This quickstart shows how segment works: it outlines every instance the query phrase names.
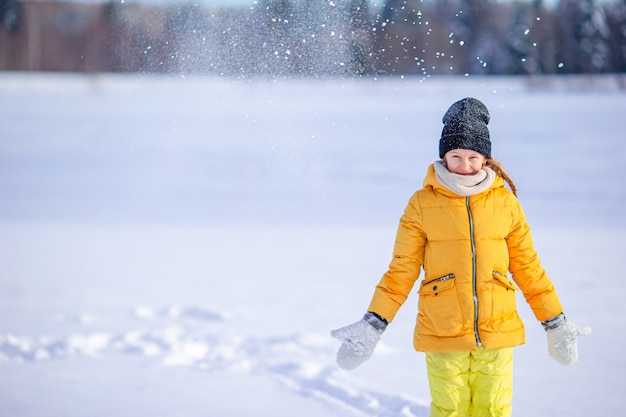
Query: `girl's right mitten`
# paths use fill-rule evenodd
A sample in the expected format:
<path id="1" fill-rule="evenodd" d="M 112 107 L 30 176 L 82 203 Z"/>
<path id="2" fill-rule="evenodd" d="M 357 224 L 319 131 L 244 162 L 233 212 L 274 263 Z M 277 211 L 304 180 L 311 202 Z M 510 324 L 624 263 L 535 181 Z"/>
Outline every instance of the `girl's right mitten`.
<path id="1" fill-rule="evenodd" d="M 363 318 L 357 322 L 339 329 L 331 331 L 331 336 L 343 342 L 337 353 L 337 363 L 342 369 L 349 370 L 354 369 L 371 357 L 383 331 L 386 329 L 387 321 L 374 314 L 369 312 Z"/>

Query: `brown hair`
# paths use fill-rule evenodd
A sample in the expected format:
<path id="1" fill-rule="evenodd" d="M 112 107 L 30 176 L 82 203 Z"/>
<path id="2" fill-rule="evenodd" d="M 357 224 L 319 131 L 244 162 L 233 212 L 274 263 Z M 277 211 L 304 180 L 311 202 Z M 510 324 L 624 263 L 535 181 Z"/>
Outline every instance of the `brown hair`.
<path id="1" fill-rule="evenodd" d="M 510 188 L 513 194 L 517 197 L 517 189 L 513 181 L 504 169 L 501 163 L 493 158 L 486 158 L 485 165 L 490 168 L 494 171 L 506 181 Z"/>

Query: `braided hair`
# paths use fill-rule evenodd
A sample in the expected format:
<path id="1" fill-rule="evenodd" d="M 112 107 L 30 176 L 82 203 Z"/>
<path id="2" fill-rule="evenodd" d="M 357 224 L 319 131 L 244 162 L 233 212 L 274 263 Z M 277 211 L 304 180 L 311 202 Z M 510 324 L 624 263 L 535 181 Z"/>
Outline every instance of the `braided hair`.
<path id="1" fill-rule="evenodd" d="M 486 158 L 485 165 L 490 168 L 494 171 L 506 181 L 510 188 L 513 194 L 517 197 L 517 189 L 514 182 L 504 169 L 501 163 L 493 158 Z"/>

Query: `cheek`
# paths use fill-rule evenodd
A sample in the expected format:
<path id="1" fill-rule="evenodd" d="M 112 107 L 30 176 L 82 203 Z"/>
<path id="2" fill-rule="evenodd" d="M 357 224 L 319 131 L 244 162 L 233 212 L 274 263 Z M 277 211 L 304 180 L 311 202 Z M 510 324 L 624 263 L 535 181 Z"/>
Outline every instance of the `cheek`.
<path id="1" fill-rule="evenodd" d="M 458 163 L 457 163 L 453 160 L 449 160 L 451 161 L 446 161 L 446 167 L 451 171 L 458 167 Z"/>
<path id="2" fill-rule="evenodd" d="M 476 161 L 472 163 L 472 168 L 476 170 L 477 171 L 483 168 L 484 164 L 483 161 Z"/>

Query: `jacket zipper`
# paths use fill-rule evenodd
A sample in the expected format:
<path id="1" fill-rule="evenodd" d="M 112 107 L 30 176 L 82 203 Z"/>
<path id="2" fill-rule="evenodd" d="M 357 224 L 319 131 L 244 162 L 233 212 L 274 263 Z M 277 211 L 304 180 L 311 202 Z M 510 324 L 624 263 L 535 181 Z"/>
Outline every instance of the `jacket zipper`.
<path id="1" fill-rule="evenodd" d="M 478 329 L 478 320 L 479 304 L 477 292 L 476 261 L 476 252 L 474 228 L 473 218 L 470 206 L 470 198 L 468 195 L 466 198 L 466 206 L 468 214 L 470 233 L 471 250 L 472 262 L 472 285 L 474 309 L 474 333 L 476 341 L 478 347 L 480 347 L 482 344 Z"/>

